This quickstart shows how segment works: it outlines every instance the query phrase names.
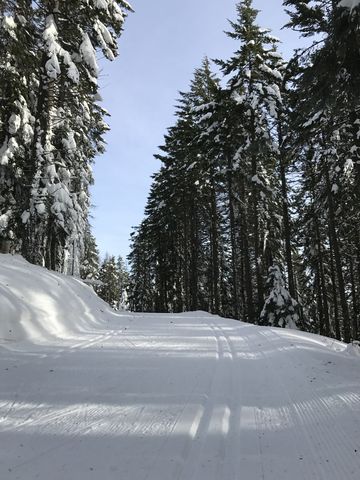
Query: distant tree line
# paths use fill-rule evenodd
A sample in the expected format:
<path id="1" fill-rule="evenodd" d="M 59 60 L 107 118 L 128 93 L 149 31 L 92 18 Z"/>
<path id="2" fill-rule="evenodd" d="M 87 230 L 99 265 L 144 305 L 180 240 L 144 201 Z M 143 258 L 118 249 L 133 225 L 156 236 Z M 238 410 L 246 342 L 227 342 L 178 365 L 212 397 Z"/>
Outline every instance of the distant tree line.
<path id="1" fill-rule="evenodd" d="M 94 291 L 113 308 L 119 310 L 128 310 L 128 302 L 129 272 L 126 264 L 120 255 L 117 259 L 112 255 L 106 254 L 104 259 L 101 261 L 95 238 L 88 230 L 85 237 L 84 254 L 82 264 L 80 270 L 80 276 L 86 283 L 93 287 Z"/>
<path id="2" fill-rule="evenodd" d="M 108 61 L 117 57 L 117 40 L 122 31 L 125 13 L 131 9 L 125 0 L 37 0 L 1 0 L 0 5 L 0 246 L 9 243 L 29 261 L 58 271 L 78 270 L 84 251 L 86 234 L 89 230 L 89 187 L 93 181 L 91 166 L 96 156 L 104 151 L 104 134 L 108 129 L 105 119 L 108 113 L 100 106 L 98 77 L 99 69 L 96 55 L 99 51 Z"/>
<path id="3" fill-rule="evenodd" d="M 292 326 L 349 341 L 359 338 L 360 277 L 360 5 L 355 2 L 312 0 L 285 0 L 284 5 L 289 15 L 288 27 L 309 38 L 310 46 L 296 51 L 290 61 L 284 61 L 278 50 L 278 40 L 256 23 L 257 13 L 250 0 L 244 0 L 237 4 L 237 17 L 228 34 L 237 44 L 231 59 L 215 61 L 222 74 L 220 79 L 213 73 L 210 61 L 206 58 L 195 72 L 189 91 L 180 93 L 174 126 L 168 129 L 160 154 L 156 155 L 163 165 L 154 177 L 143 220 L 132 235 L 130 304 L 134 311 L 179 312 L 199 309 L 248 322 L 285 327 Z"/>

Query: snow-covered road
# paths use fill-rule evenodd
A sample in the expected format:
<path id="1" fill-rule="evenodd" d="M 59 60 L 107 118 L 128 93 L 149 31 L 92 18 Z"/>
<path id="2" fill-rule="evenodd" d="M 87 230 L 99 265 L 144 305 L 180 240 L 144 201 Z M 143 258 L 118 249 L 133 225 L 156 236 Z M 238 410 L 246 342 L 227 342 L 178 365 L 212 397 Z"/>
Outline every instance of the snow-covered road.
<path id="1" fill-rule="evenodd" d="M 234 321 L 222 319 L 198 312 L 194 314 L 172 315 L 112 315 L 108 317 L 108 326 L 84 332 L 76 337 L 41 345 L 6 342 L 0 344 L 0 480 L 6 480 L 173 480 L 347 480 L 360 478 L 360 358 L 343 351 L 345 345 L 319 337 L 288 330 L 261 328 Z"/>

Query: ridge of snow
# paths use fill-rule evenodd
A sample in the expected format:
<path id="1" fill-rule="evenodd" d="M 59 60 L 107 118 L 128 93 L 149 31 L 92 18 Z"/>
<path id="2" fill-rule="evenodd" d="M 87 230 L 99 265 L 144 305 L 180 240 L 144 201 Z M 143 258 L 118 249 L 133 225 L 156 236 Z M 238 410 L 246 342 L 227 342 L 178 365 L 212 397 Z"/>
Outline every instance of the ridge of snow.
<path id="1" fill-rule="evenodd" d="M 46 268 L 30 264 L 19 255 L 0 254 L 0 342 L 34 341 L 39 343 L 53 339 L 71 338 L 80 332 L 89 331 L 106 326 L 109 319 L 117 315 L 109 306 L 94 293 L 93 289 L 85 284 L 81 279 L 47 270 Z M 336 340 L 309 333 L 272 328 L 280 335 L 294 336 L 339 351 L 345 351 L 348 346 Z M 214 318 L 209 313 L 201 311 L 172 314 L 184 318 Z M 271 331 L 271 327 L 260 327 L 267 329 Z"/>
<path id="2" fill-rule="evenodd" d="M 79 279 L 52 272 L 42 267 L 32 265 L 18 255 L 0 255 L 0 343 L 22 341 L 41 342 L 57 339 L 72 337 L 78 333 L 93 329 L 104 324 L 103 316 L 105 312 L 112 312 L 109 306 L 98 297 L 91 288 L 87 286 Z"/>

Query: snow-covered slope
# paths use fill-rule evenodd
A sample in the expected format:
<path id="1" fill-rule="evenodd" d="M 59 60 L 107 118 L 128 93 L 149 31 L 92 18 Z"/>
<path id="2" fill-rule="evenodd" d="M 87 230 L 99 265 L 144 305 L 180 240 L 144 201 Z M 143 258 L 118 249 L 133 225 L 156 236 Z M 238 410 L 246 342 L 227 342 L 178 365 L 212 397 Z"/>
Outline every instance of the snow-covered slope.
<path id="1" fill-rule="evenodd" d="M 35 342 L 47 341 L 51 339 L 67 338 L 72 337 L 77 333 L 90 331 L 102 325 L 105 314 L 110 312 L 108 305 L 100 300 L 89 287 L 79 280 L 54 273 L 42 268 L 31 265 L 20 256 L 0 255 L 0 342 L 11 342 L 25 340 L 31 340 Z"/>
<path id="2" fill-rule="evenodd" d="M 0 303 L 2 338 L 0 348 L 0 480 L 7 480 L 236 480 L 358 480 L 360 469 L 360 362 L 342 343 L 297 331 L 263 328 L 220 318 L 200 312 L 179 315 L 131 314 L 116 315 L 79 282 L 29 265 L 19 258 L 0 256 Z"/>

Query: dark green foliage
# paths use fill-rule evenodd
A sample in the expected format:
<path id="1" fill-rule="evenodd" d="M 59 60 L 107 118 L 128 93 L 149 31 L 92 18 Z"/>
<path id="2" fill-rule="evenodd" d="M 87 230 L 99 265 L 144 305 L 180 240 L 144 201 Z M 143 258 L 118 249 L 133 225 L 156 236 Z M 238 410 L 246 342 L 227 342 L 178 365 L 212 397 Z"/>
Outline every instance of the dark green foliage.
<path id="1" fill-rule="evenodd" d="M 188 93 L 181 93 L 175 125 L 169 130 L 160 156 L 162 167 L 154 179 L 143 221 L 133 236 L 131 287 L 132 309 L 150 311 L 177 311 L 201 309 L 233 318 L 279 326 L 294 326 L 348 341 L 359 337 L 360 237 L 358 230 L 360 206 L 360 110 L 359 5 L 353 9 L 341 7 L 338 1 L 283 1 L 290 15 L 288 26 L 313 39 L 311 45 L 297 52 L 287 65 L 278 54 L 276 38 L 256 25 L 257 13 L 250 0 L 244 0 L 237 5 L 237 16 L 228 35 L 239 44 L 231 59 L 216 61 L 227 81 L 225 87 L 212 75 L 208 60 L 196 72 Z M 282 272 L 276 265 L 285 265 Z"/>
<path id="2" fill-rule="evenodd" d="M 111 306 L 116 309 L 118 309 L 121 298 L 121 292 L 119 278 L 119 274 L 116 263 L 116 260 L 114 256 L 109 256 L 111 257 L 106 257 L 101 266 L 99 273 L 98 278 L 101 283 L 96 289 L 98 295 Z"/>
<path id="3" fill-rule="evenodd" d="M 123 13 L 130 9 L 129 5 L 121 0 L 106 0 L 107 8 L 95 7 L 92 2 L 73 0 L 62 2 L 51 0 L 28 1 L 22 0 L 15 2 L 5 0 L 0 7 L 0 238 L 11 238 L 15 250 L 20 252 L 30 261 L 58 270 L 69 272 L 67 257 L 71 256 L 73 270 L 75 254 L 77 266 L 84 250 L 84 239 L 90 207 L 89 189 L 93 180 L 91 166 L 96 156 L 104 151 L 104 133 L 109 129 L 104 120 L 107 114 L 97 103 L 98 94 L 96 50 L 101 50 L 107 59 L 113 60 L 117 55 L 117 39 L 121 33 L 124 20 Z"/>
<path id="4" fill-rule="evenodd" d="M 276 41 L 267 30 L 260 29 L 255 23 L 256 11 L 252 9 L 250 1 L 238 6 L 238 20 L 232 24 L 231 36 L 241 45 L 230 60 L 217 62 L 228 79 L 227 88 L 221 88 L 219 80 L 211 73 L 209 60 L 205 59 L 201 68 L 196 70 L 188 92 L 181 95 L 177 110 L 177 123 L 169 131 L 162 148 L 163 154 L 157 156 L 164 165 L 155 177 L 146 209 L 146 218 L 134 236 L 133 251 L 130 257 L 133 282 L 131 300 L 133 308 L 160 311 L 205 310 L 235 318 L 243 318 L 256 323 L 263 300 L 267 268 L 276 260 L 282 258 L 281 243 L 281 205 L 278 179 L 272 175 L 279 162 L 278 139 L 272 132 L 280 120 L 281 91 L 283 62 L 276 50 Z"/>
<path id="5" fill-rule="evenodd" d="M 316 38 L 311 48 L 298 53 L 293 65 L 298 65 L 292 70 L 294 87 L 291 124 L 293 135 L 293 149 L 297 151 L 295 166 L 301 176 L 298 188 L 296 207 L 298 214 L 298 244 L 302 258 L 299 268 L 299 286 L 310 324 L 315 331 L 347 341 L 358 338 L 358 306 L 357 297 L 360 286 L 357 227 L 360 209 L 359 194 L 359 104 L 360 59 L 359 54 L 359 9 L 340 8 L 339 2 L 310 2 L 316 5 L 316 16 L 312 9 L 302 11 L 300 19 L 300 6 L 287 0 L 286 5 L 293 7 L 291 26 L 298 26 L 303 34 L 310 35 L 322 32 L 321 38 Z"/>
<path id="6" fill-rule="evenodd" d="M 99 276 L 100 261 L 98 248 L 94 237 L 91 232 L 89 224 L 85 232 L 84 245 L 84 251 L 83 256 L 81 260 L 80 271 L 80 275 L 82 279 L 89 281 L 97 281 Z"/>

